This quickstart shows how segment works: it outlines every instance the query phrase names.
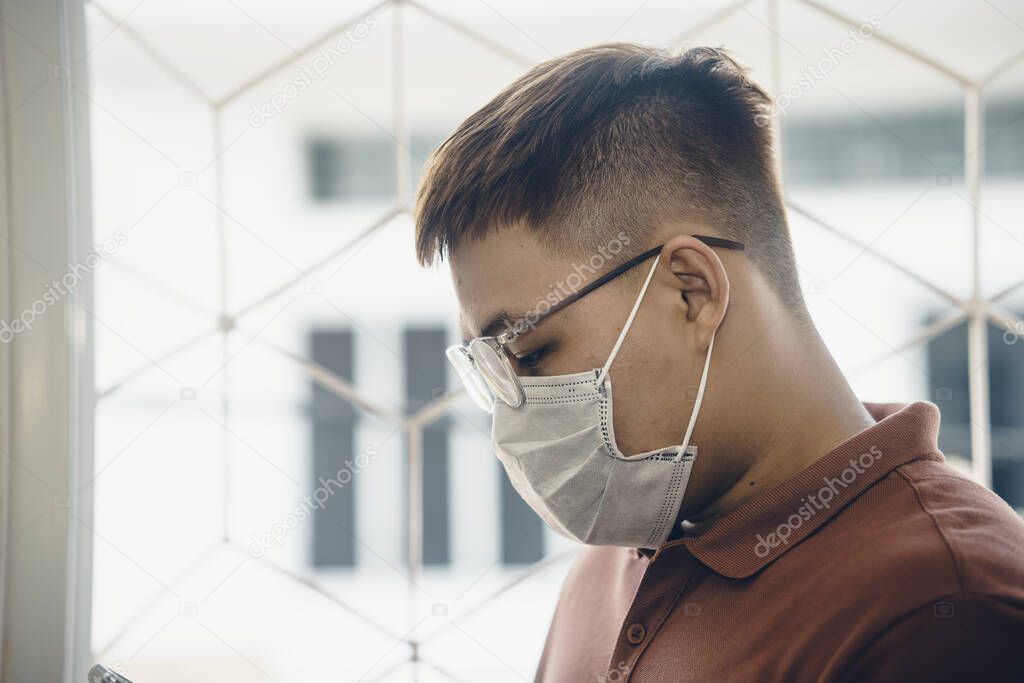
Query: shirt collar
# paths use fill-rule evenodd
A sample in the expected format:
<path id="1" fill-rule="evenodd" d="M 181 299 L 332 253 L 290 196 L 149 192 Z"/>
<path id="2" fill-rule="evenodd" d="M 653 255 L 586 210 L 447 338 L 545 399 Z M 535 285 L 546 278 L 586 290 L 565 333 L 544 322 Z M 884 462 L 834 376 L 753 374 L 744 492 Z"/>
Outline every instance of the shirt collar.
<path id="1" fill-rule="evenodd" d="M 672 541 L 659 548 L 655 556 L 685 548 L 707 567 L 721 575 L 736 579 L 749 577 L 780 557 L 838 513 L 865 490 L 895 469 L 915 459 L 927 458 L 942 460 L 937 444 L 939 409 L 931 402 L 916 402 L 908 404 L 886 403 L 864 403 L 865 407 L 877 423 L 850 438 L 794 477 L 744 504 L 721 519 L 701 534 Z"/>

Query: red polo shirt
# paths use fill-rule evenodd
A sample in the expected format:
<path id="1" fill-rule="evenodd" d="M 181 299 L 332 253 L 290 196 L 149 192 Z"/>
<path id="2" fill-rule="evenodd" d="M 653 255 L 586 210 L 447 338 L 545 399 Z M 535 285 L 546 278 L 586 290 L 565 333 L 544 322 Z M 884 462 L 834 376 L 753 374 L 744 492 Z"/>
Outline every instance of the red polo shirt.
<path id="1" fill-rule="evenodd" d="M 651 555 L 623 547 L 588 547 L 582 550 L 565 582 L 535 680 L 547 683 L 649 681 L 1024 681 L 1024 523 L 1000 498 L 949 468 L 937 447 L 938 409 L 929 402 L 906 404 L 865 404 L 877 422 L 784 483 L 734 510 L 702 534 L 668 542 Z"/>

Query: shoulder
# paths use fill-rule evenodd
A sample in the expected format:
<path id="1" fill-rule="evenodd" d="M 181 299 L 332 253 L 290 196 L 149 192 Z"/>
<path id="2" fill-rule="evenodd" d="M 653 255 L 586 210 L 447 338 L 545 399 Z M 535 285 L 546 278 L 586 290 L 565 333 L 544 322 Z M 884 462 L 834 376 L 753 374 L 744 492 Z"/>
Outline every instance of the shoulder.
<path id="1" fill-rule="evenodd" d="M 999 681 L 1018 680 L 1024 665 L 1024 605 L 1004 598 L 972 593 L 956 593 L 904 614 L 879 633 L 854 657 L 840 680 L 854 682 L 909 680 L 946 681 Z"/>
<path id="2" fill-rule="evenodd" d="M 903 465 L 882 478 L 814 534 L 792 550 L 793 560 L 800 559 L 803 593 L 821 605 L 817 616 L 826 627 L 855 630 L 867 640 L 917 610 L 927 611 L 953 595 L 971 595 L 992 601 L 1024 605 L 1024 522 L 1001 499 L 937 459 L 922 459 Z M 775 580 L 784 581 L 790 573 L 781 570 Z M 847 599 L 834 600 L 837 590 Z"/>
<path id="3" fill-rule="evenodd" d="M 956 592 L 998 596 L 1024 603 L 1024 524 L 1018 514 L 996 495 L 942 462 L 919 459 L 900 468 L 892 474 L 899 477 L 908 489 L 917 524 L 908 519 L 908 526 L 923 527 L 921 550 L 927 556 L 946 563 L 955 574 L 957 581 Z M 905 538 L 904 542 L 912 548 L 917 545 L 913 539 Z"/>
<path id="4" fill-rule="evenodd" d="M 813 552 L 838 559 L 807 571 L 807 592 L 818 599 L 821 627 L 845 631 L 849 648 L 842 658 L 843 681 L 934 680 L 1004 680 L 1005 671 L 1024 669 L 1024 535 L 1024 522 L 1003 500 L 938 459 L 918 459 L 896 469 L 878 481 L 811 539 L 820 546 Z M 831 597 L 837 589 L 848 595 L 844 607 Z"/>

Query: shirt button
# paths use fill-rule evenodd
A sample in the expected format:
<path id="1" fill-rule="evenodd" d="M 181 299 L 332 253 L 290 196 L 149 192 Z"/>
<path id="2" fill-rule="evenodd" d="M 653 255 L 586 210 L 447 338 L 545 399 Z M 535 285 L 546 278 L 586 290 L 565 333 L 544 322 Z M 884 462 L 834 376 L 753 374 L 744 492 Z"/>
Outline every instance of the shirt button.
<path id="1" fill-rule="evenodd" d="M 634 645 L 638 645 L 644 640 L 646 633 L 645 627 L 639 623 L 634 623 L 627 628 L 626 635 L 629 642 Z"/>

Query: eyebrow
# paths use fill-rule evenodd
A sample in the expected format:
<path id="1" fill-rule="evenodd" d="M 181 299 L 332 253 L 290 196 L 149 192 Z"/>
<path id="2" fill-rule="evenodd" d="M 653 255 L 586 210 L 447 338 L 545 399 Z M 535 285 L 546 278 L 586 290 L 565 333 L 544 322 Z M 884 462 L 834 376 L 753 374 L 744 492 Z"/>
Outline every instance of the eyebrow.
<path id="1" fill-rule="evenodd" d="M 475 337 L 468 337 L 464 328 L 463 331 L 463 343 L 467 343 L 477 337 L 483 337 L 496 336 L 506 329 L 512 329 L 526 320 L 528 316 L 526 312 L 520 313 L 511 313 L 505 310 L 501 310 L 491 317 L 489 321 L 481 328 L 480 334 Z"/>

